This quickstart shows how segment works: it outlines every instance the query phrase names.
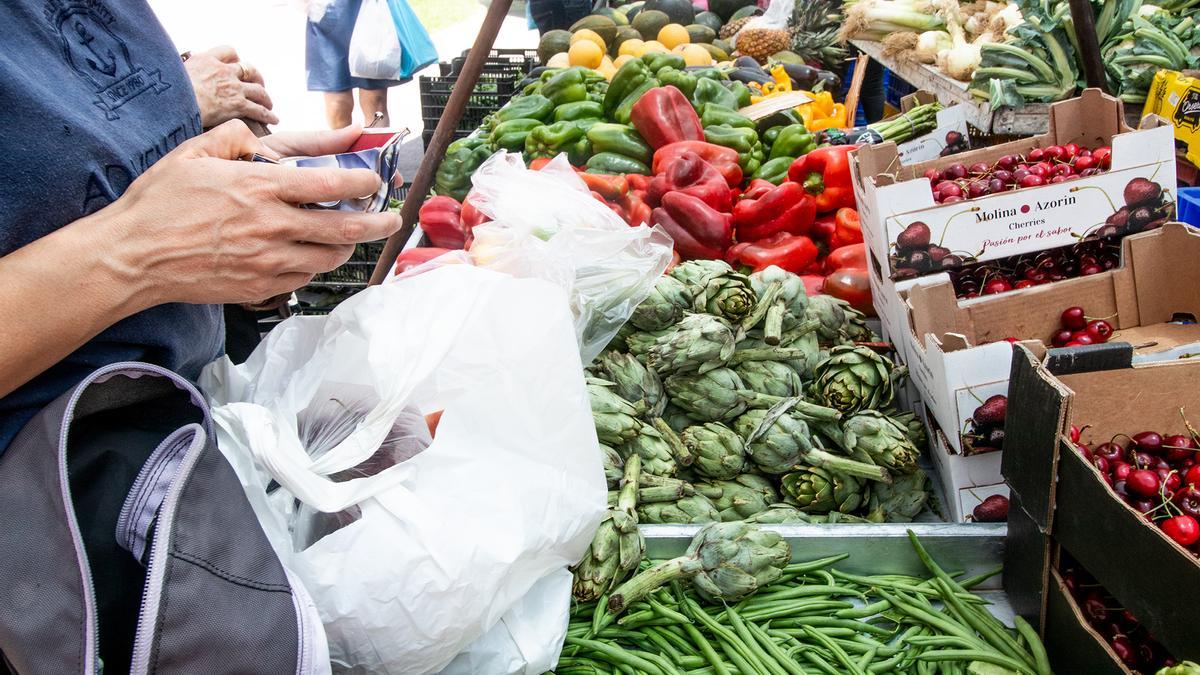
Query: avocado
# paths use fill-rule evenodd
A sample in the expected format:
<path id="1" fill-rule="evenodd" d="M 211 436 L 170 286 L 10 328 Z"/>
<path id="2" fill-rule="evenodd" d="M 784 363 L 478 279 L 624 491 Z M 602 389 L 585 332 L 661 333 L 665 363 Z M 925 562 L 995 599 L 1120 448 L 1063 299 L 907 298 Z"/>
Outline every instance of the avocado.
<path id="1" fill-rule="evenodd" d="M 664 12 L 648 8 L 645 8 L 634 17 L 631 22 L 631 26 L 638 31 L 644 40 L 656 40 L 659 32 L 665 26 L 671 22 L 669 17 Z"/>
<path id="2" fill-rule="evenodd" d="M 694 22 L 696 24 L 707 26 L 715 32 L 719 32 L 724 23 L 719 16 L 712 12 L 708 11 L 703 11 L 696 14 Z"/>
<path id="3" fill-rule="evenodd" d="M 540 63 L 546 64 L 553 55 L 562 52 L 567 52 L 570 46 L 571 33 L 564 30 L 551 30 L 542 36 L 537 48 Z"/>
<path id="4" fill-rule="evenodd" d="M 671 23 L 677 23 L 685 26 L 694 22 L 695 12 L 689 0 L 647 0 L 647 9 L 652 9 L 660 11 L 666 14 L 669 18 Z"/>
<path id="5" fill-rule="evenodd" d="M 693 44 L 698 44 L 711 43 L 716 37 L 716 32 L 708 26 L 697 24 L 693 24 L 686 26 L 690 42 Z"/>

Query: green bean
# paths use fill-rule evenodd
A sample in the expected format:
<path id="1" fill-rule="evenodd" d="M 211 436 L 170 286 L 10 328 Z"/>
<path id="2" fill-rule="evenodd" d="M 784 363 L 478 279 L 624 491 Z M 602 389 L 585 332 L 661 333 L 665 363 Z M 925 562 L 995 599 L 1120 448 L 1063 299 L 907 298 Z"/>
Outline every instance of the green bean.
<path id="1" fill-rule="evenodd" d="M 872 647 L 860 656 L 856 663 L 857 666 L 861 671 L 866 672 L 868 667 L 875 659 L 877 652 L 877 648 Z"/>
<path id="2" fill-rule="evenodd" d="M 985 614 L 988 610 L 974 610 L 967 607 L 954 596 L 954 589 L 943 573 L 938 576 L 939 585 L 943 591 L 943 600 L 948 608 L 957 613 L 967 625 L 973 629 L 990 645 L 998 651 L 1027 665 L 1034 666 L 1034 660 L 1012 637 L 1004 627 L 998 629 L 980 616 L 980 612 Z"/>
<path id="3" fill-rule="evenodd" d="M 765 631 L 763 628 L 759 627 L 752 623 L 746 625 L 751 634 L 780 666 L 790 675 L 805 675 L 804 669 L 783 651 Z"/>
<path id="4" fill-rule="evenodd" d="M 680 606 L 694 619 L 700 622 L 713 633 L 722 649 L 742 672 L 749 673 L 762 673 L 762 675 L 769 675 L 755 665 L 751 665 L 755 660 L 747 647 L 741 644 L 737 636 L 721 625 L 704 611 L 695 601 L 685 597 Z"/>
<path id="5" fill-rule="evenodd" d="M 987 648 L 977 637 L 955 622 L 947 618 L 907 601 L 901 594 L 892 595 L 880 590 L 880 594 L 891 601 L 893 605 L 905 612 L 910 616 L 938 629 L 947 634 L 956 635 L 976 644 L 981 649 Z"/>
<path id="6" fill-rule="evenodd" d="M 647 650 L 642 656 L 646 659 L 658 664 L 663 671 L 669 675 L 682 675 L 682 673 L 668 657 Z"/>
<path id="7" fill-rule="evenodd" d="M 901 661 L 903 657 L 903 652 L 899 652 L 883 661 L 879 661 L 871 664 L 867 667 L 868 672 L 873 673 L 883 673 L 894 669 Z"/>
<path id="8" fill-rule="evenodd" d="M 844 581 L 849 581 L 876 588 L 887 588 L 930 597 L 939 597 L 938 591 L 932 587 L 932 580 L 921 580 L 916 584 L 897 581 L 892 581 L 879 577 L 866 577 L 850 574 L 833 569 L 832 575 Z M 986 603 L 983 599 L 973 594 L 964 592 L 960 597 L 966 601 L 981 604 Z"/>
<path id="9" fill-rule="evenodd" d="M 924 652 L 917 657 L 919 661 L 930 662 L 945 660 L 958 661 L 981 661 L 1027 675 L 1034 675 L 1033 671 L 1023 663 L 992 651 L 968 650 L 957 650 L 946 649 Z"/>
<path id="10" fill-rule="evenodd" d="M 652 632 L 669 643 L 681 654 L 685 654 L 694 650 L 694 646 L 688 643 L 687 639 L 683 636 L 669 630 L 665 627 L 650 627 L 648 632 Z"/>
<path id="11" fill-rule="evenodd" d="M 618 619 L 616 623 L 621 626 L 636 625 L 641 621 L 650 620 L 657 618 L 654 612 L 649 608 L 644 610 L 627 612 L 625 615 Z"/>
<path id="12" fill-rule="evenodd" d="M 759 644 L 750 632 L 742 618 L 733 607 L 728 607 L 725 614 L 729 619 L 734 631 L 760 664 L 773 675 L 788 675 L 784 668 L 775 662 L 772 658 Z"/>
<path id="13" fill-rule="evenodd" d="M 688 624 L 683 624 L 682 629 L 704 657 L 707 659 L 713 669 L 714 675 L 733 675 L 725 666 L 723 661 L 716 652 L 709 641 L 690 623 Z"/>
<path id="14" fill-rule="evenodd" d="M 820 570 L 850 557 L 849 552 L 802 563 L 793 563 L 788 565 L 783 568 L 783 574 L 786 576 L 790 574 L 797 576 L 811 571 Z"/>
<path id="15" fill-rule="evenodd" d="M 881 600 L 866 605 L 839 610 L 833 614 L 834 617 L 844 619 L 854 619 L 872 617 L 891 608 L 891 603 L 886 600 Z"/>
<path id="16" fill-rule="evenodd" d="M 849 628 L 859 632 L 866 632 L 885 637 L 892 636 L 892 632 L 868 623 L 857 621 L 825 616 L 802 616 L 774 621 L 771 625 L 782 628 L 804 626 Z"/>
<path id="17" fill-rule="evenodd" d="M 786 590 L 754 596 L 745 606 L 749 607 L 770 604 L 778 601 L 813 596 L 840 597 L 845 596 L 852 596 L 865 600 L 866 596 L 860 592 L 849 588 L 835 585 L 814 585 L 812 586 L 795 586 Z"/>
<path id="18" fill-rule="evenodd" d="M 683 655 L 678 664 L 680 668 L 693 669 L 707 667 L 708 661 L 703 656 L 695 655 Z"/>
<path id="19" fill-rule="evenodd" d="M 690 620 L 684 615 L 667 606 L 663 603 L 651 597 L 648 601 L 653 611 L 662 618 L 671 620 L 674 623 L 690 623 Z"/>
<path id="20" fill-rule="evenodd" d="M 813 612 L 842 609 L 853 607 L 852 603 L 841 601 L 816 601 L 812 602 L 786 602 L 746 611 L 743 618 L 756 621 L 760 620 L 780 618 L 789 616 L 809 614 Z"/>
<path id="21" fill-rule="evenodd" d="M 683 654 L 668 642 L 651 627 L 643 632 L 645 636 L 660 652 L 664 653 L 677 665 L 683 666 L 681 662 Z"/>
<path id="22" fill-rule="evenodd" d="M 1052 671 L 1049 662 L 1047 653 L 1041 640 L 1030 624 L 1023 618 L 1018 615 L 1014 617 L 1014 624 L 1018 633 L 1024 640 L 1035 661 L 1035 668 L 1038 675 L 1051 675 Z"/>
<path id="23" fill-rule="evenodd" d="M 593 613 L 591 626 L 593 633 L 599 633 L 612 618 L 606 611 L 607 604 L 610 597 L 605 593 L 596 603 Z"/>
<path id="24" fill-rule="evenodd" d="M 866 675 L 863 671 L 858 668 L 856 662 L 835 642 L 821 631 L 815 628 L 804 628 L 811 639 L 831 651 L 835 659 L 853 675 Z"/>
<path id="25" fill-rule="evenodd" d="M 809 649 L 801 651 L 802 656 L 808 660 L 820 670 L 829 675 L 842 675 L 836 669 L 819 656 L 815 650 Z"/>
<path id="26" fill-rule="evenodd" d="M 625 665 L 655 675 L 669 675 L 656 664 L 628 650 L 596 640 L 585 640 L 567 637 L 566 644 L 572 644 L 590 650 L 615 665 Z"/>

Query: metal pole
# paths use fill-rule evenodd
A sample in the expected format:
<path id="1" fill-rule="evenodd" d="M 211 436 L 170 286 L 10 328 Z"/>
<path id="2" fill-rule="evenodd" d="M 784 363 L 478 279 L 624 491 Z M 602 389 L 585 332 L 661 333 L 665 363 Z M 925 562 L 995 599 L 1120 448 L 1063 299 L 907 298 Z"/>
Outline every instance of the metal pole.
<path id="1" fill-rule="evenodd" d="M 470 50 L 449 99 L 411 184 L 407 197 L 401 210 L 402 227 L 387 240 L 370 280 L 371 285 L 380 284 L 387 275 L 403 245 L 411 235 L 418 220 L 418 212 L 433 183 L 436 172 L 452 139 L 453 133 L 472 94 L 503 21 L 509 10 L 512 0 L 492 0 L 474 44 Z"/>
<path id="2" fill-rule="evenodd" d="M 1076 36 L 1078 41 L 1086 81 L 1089 88 L 1098 88 L 1107 93 L 1107 85 L 1104 68 L 1101 56 L 1094 16 L 1089 0 L 1069 0 L 1069 5 Z"/>

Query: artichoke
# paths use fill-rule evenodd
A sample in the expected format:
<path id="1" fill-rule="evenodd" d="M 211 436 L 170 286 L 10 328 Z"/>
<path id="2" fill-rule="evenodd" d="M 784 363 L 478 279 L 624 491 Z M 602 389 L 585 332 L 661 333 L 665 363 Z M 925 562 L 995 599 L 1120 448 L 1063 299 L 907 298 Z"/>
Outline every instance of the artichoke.
<path id="1" fill-rule="evenodd" d="M 668 425 L 673 430 L 677 433 L 682 433 L 686 428 L 695 424 L 700 421 L 694 419 L 678 406 L 669 403 L 664 409 L 662 414 L 662 418 Z"/>
<path id="2" fill-rule="evenodd" d="M 621 452 L 625 455 L 627 463 L 629 457 L 636 455 L 640 457 L 643 471 L 647 473 L 668 477 L 674 476 L 678 468 L 671 446 L 658 430 L 649 425 L 641 424 L 639 432 L 634 436 L 632 440 L 620 447 Z"/>
<path id="3" fill-rule="evenodd" d="M 644 410 L 638 406 L 620 397 L 614 392 L 612 383 L 595 379 L 589 379 L 587 386 L 598 437 L 601 443 L 612 445 L 620 445 L 632 440 L 643 425 L 637 418 Z"/>
<path id="4" fill-rule="evenodd" d="M 726 262 L 719 260 L 690 260 L 677 265 L 670 271 L 669 275 L 684 284 L 693 299 L 704 289 L 710 280 L 723 275 L 735 273 L 734 269 Z"/>
<path id="5" fill-rule="evenodd" d="M 865 503 L 867 489 L 859 479 L 834 471 L 827 471 L 813 466 L 799 471 L 785 475 L 782 479 L 782 486 L 786 501 L 795 505 L 803 511 L 815 513 L 827 513 L 834 510 L 843 513 L 852 513 Z"/>
<path id="6" fill-rule="evenodd" d="M 698 312 L 703 312 L 720 317 L 734 323 L 739 323 L 749 315 L 755 307 L 757 298 L 747 277 L 733 271 L 710 278 L 695 296 L 693 309 Z"/>
<path id="7" fill-rule="evenodd" d="M 668 330 L 646 332 L 642 331 L 631 332 L 625 336 L 625 343 L 629 353 L 640 359 L 644 359 L 651 349 L 656 343 L 658 339 L 668 334 Z"/>
<path id="8" fill-rule="evenodd" d="M 681 440 L 690 452 L 694 460 L 693 468 L 698 474 L 711 479 L 730 479 L 748 470 L 748 462 L 745 452 L 744 441 L 736 432 L 721 423 L 706 423 L 689 427 L 681 433 Z"/>
<path id="9" fill-rule="evenodd" d="M 793 397 L 803 395 L 803 384 L 797 372 L 788 363 L 781 361 L 750 361 L 738 365 L 735 370 L 745 388 L 760 394 L 781 397 Z"/>
<path id="10" fill-rule="evenodd" d="M 779 579 L 791 558 L 790 546 L 779 534 L 758 529 L 755 525 L 739 522 L 707 524 L 695 537 L 683 556 L 654 565 L 615 589 L 609 598 L 605 620 L 599 622 L 603 627 L 628 607 L 669 582 L 689 577 L 698 594 L 705 599 L 712 601 L 738 602 Z"/>
<path id="11" fill-rule="evenodd" d="M 1200 664 L 1190 661 L 1184 661 L 1176 665 L 1165 667 L 1157 671 L 1156 675 L 1200 675 Z"/>
<path id="12" fill-rule="evenodd" d="M 719 318 L 705 314 L 692 314 L 687 316 L 655 341 L 654 345 L 647 352 L 647 365 L 661 373 L 696 371 L 703 372 L 724 365 L 733 355 L 735 348 L 735 337 L 731 327 Z"/>
<path id="13" fill-rule="evenodd" d="M 780 503 L 770 505 L 767 509 L 745 519 L 746 523 L 765 524 L 785 524 L 808 523 L 813 522 L 813 518 L 790 504 Z"/>
<path id="14" fill-rule="evenodd" d="M 881 467 L 833 454 L 814 444 L 813 434 L 808 425 L 808 421 L 829 421 L 828 409 L 802 402 L 797 399 L 786 399 L 769 410 L 750 410 L 734 421 L 733 429 L 746 440 L 746 450 L 752 462 L 762 471 L 769 474 L 783 474 L 793 470 L 800 463 L 839 471 L 851 475 L 878 480 L 889 480 L 887 472 Z M 821 413 L 821 418 L 815 418 L 811 413 Z"/>
<path id="15" fill-rule="evenodd" d="M 740 475 L 734 480 L 720 480 L 695 484 L 696 492 L 709 498 L 720 512 L 721 520 L 726 522 L 744 519 L 767 509 L 771 503 L 778 502 L 780 498 L 771 481 L 762 476 L 748 473 Z"/>
<path id="16" fill-rule="evenodd" d="M 602 460 L 607 483 L 610 490 L 618 489 L 623 473 L 624 461 L 618 452 L 608 445 L 601 444 L 600 447 L 602 455 Z"/>
<path id="17" fill-rule="evenodd" d="M 823 404 L 848 414 L 863 410 L 884 408 L 890 404 L 894 397 L 894 377 L 903 370 L 895 367 L 891 360 L 866 347 L 838 346 L 830 351 L 829 357 L 817 364 L 812 385 L 812 392 L 816 400 Z"/>
<path id="18" fill-rule="evenodd" d="M 860 341 L 872 341 L 874 336 L 866 325 L 864 316 L 845 301 L 828 295 L 820 295 L 809 298 L 803 319 L 816 320 L 819 324 L 817 334 L 822 343 L 835 345 Z"/>
<path id="19" fill-rule="evenodd" d="M 702 494 L 695 494 L 673 501 L 644 504 L 638 506 L 639 522 L 650 524 L 693 524 L 719 522 L 721 518 L 719 512 L 710 500 Z"/>
<path id="20" fill-rule="evenodd" d="M 784 351 L 785 357 L 776 359 L 792 367 L 804 382 L 811 378 L 814 367 L 824 357 L 816 334 L 808 328 L 815 324 L 806 324 L 783 334 L 778 348 Z M 762 334 L 757 331 L 738 343 L 735 355 L 739 353 L 756 352 L 773 347 L 765 342 Z"/>
<path id="21" fill-rule="evenodd" d="M 890 485 L 879 483 L 873 486 L 868 504 L 869 512 L 867 518 L 873 522 L 911 522 L 924 508 L 931 496 L 926 475 L 921 470 L 911 474 L 899 477 Z"/>
<path id="22" fill-rule="evenodd" d="M 683 318 L 685 312 L 692 308 L 694 293 L 682 282 L 670 275 L 664 275 L 659 278 L 651 292 L 634 310 L 629 320 L 630 324 L 644 331 L 657 331 L 667 329 Z"/>
<path id="23" fill-rule="evenodd" d="M 595 366 L 595 370 L 601 378 L 614 383 L 613 391 L 622 398 L 635 404 L 641 404 L 651 416 L 659 416 L 667 402 L 662 383 L 657 373 L 647 368 L 632 355 L 609 351 L 602 354 Z"/>
<path id="24" fill-rule="evenodd" d="M 637 526 L 636 506 L 641 469 L 640 460 L 635 456 L 626 460 L 622 487 L 616 507 L 610 508 L 599 526 L 587 551 L 581 560 L 573 569 L 573 596 L 581 602 L 597 600 L 637 569 L 644 553 L 644 540 Z"/>
<path id="25" fill-rule="evenodd" d="M 907 435 L 908 429 L 896 421 L 874 410 L 865 410 L 855 414 L 844 421 L 843 426 L 847 439 L 853 438 L 853 443 L 856 449 L 868 455 L 879 465 L 899 473 L 909 474 L 916 472 L 919 450 L 912 444 Z"/>
<path id="26" fill-rule="evenodd" d="M 922 451 L 928 447 L 928 438 L 925 426 L 916 414 L 911 411 L 897 411 L 888 413 L 890 418 L 905 428 L 908 439 L 918 451 Z"/>
<path id="27" fill-rule="evenodd" d="M 741 380 L 734 370 L 727 368 L 717 368 L 701 374 L 678 374 L 668 377 L 664 383 L 672 403 L 694 418 L 711 421 L 729 421 L 745 412 L 751 402 L 760 399 L 757 395 L 745 389 Z"/>
<path id="28" fill-rule="evenodd" d="M 770 301 L 764 316 L 763 333 L 766 344 L 773 345 L 781 344 L 781 335 L 783 331 L 798 324 L 805 313 L 808 301 L 802 278 L 775 266 L 771 266 L 750 276 L 752 288 L 761 298 L 769 296 Z"/>

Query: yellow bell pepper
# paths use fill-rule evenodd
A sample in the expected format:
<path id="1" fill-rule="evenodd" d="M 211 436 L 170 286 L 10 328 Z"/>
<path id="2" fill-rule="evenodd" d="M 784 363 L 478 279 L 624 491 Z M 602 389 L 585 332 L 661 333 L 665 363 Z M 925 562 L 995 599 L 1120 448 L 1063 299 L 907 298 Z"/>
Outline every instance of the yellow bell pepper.
<path id="1" fill-rule="evenodd" d="M 831 128 L 845 128 L 847 115 L 844 104 L 834 102 L 830 92 L 823 92 L 816 94 L 804 90 L 803 93 L 812 98 L 812 102 L 797 106 L 796 109 L 808 131 L 813 132 Z"/>

